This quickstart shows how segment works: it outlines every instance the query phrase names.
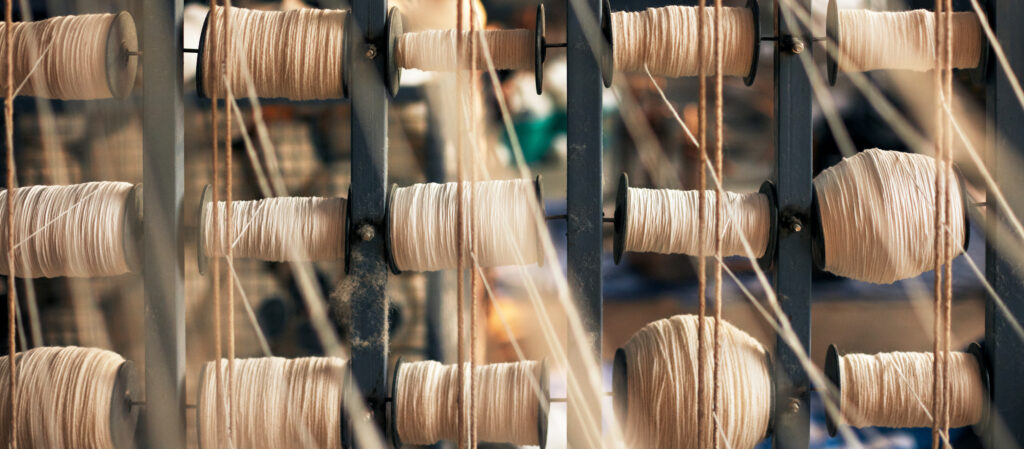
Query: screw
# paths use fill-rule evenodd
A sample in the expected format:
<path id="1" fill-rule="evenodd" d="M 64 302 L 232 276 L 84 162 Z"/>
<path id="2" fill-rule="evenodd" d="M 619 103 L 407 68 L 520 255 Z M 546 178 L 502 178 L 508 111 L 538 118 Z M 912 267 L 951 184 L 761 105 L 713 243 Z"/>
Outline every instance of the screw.
<path id="1" fill-rule="evenodd" d="M 791 219 L 789 227 L 792 232 L 801 232 L 802 230 L 802 223 L 799 219 L 795 217 Z"/>
<path id="2" fill-rule="evenodd" d="M 368 59 L 373 59 L 375 58 L 377 54 L 377 50 L 375 46 L 376 45 L 371 44 L 367 46 L 367 50 L 365 54 Z"/>
<path id="3" fill-rule="evenodd" d="M 374 229 L 371 225 L 365 224 L 359 227 L 357 232 L 359 237 L 364 241 L 370 241 L 375 237 L 375 233 Z"/>
<path id="4" fill-rule="evenodd" d="M 789 412 L 794 414 L 799 412 L 800 408 L 800 401 L 794 398 L 790 400 L 789 405 Z"/>
<path id="5" fill-rule="evenodd" d="M 805 50 L 805 45 L 803 41 L 794 37 L 792 43 L 790 51 L 795 54 L 800 54 Z"/>

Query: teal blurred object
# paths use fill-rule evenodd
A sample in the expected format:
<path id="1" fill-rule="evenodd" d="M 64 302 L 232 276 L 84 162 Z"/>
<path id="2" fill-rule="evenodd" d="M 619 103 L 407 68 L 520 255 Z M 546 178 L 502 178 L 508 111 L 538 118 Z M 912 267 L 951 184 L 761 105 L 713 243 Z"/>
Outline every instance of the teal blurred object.
<path id="1" fill-rule="evenodd" d="M 539 117 L 529 115 L 519 118 L 514 122 L 513 127 L 521 146 L 525 163 L 530 164 L 541 161 L 547 156 L 551 149 L 555 137 L 566 134 L 566 115 L 564 111 L 559 112 Z M 503 141 L 510 152 L 510 156 L 514 158 L 513 149 L 509 137 L 506 132 Z"/>

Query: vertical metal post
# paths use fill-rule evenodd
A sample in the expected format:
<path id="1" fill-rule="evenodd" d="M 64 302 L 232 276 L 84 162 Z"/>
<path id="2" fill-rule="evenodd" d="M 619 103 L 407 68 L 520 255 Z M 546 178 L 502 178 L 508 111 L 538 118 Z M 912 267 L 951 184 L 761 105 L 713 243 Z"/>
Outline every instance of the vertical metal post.
<path id="1" fill-rule="evenodd" d="M 1024 158 L 1024 111 L 1013 92 L 1007 73 L 998 63 L 991 61 L 987 84 L 988 128 L 988 163 L 998 184 L 1004 193 L 1011 209 L 1007 212 L 992 204 L 988 208 L 988 221 L 993 224 L 987 229 L 986 274 L 995 291 L 1018 321 L 1024 320 L 1024 266 L 1019 259 L 999 253 L 1000 248 L 1016 248 L 1024 239 L 1006 227 L 1008 215 L 1024 216 L 1024 198 L 1018 193 L 1024 190 L 1024 182 L 1019 173 L 1021 162 Z M 994 448 L 1019 447 L 1024 444 L 1024 380 L 1021 376 L 1024 371 L 1024 343 L 1009 325 L 1009 319 L 990 298 L 986 306 L 986 321 L 985 350 L 991 369 L 993 424 L 986 431 L 986 446 Z M 1019 76 L 1024 73 L 1024 30 L 1020 25 L 1024 20 L 1024 3 L 1016 0 L 993 0 L 988 2 L 988 16 L 1013 71 Z"/>
<path id="2" fill-rule="evenodd" d="M 773 278 L 776 294 L 801 343 L 810 352 L 811 294 L 812 257 L 809 221 L 812 197 L 812 94 L 808 77 L 800 61 L 799 51 L 811 51 L 811 33 L 795 19 L 795 14 L 786 12 L 775 2 L 773 9 L 775 33 L 777 37 L 774 61 L 775 146 L 777 154 L 775 179 L 779 204 L 779 224 L 778 247 Z M 795 353 L 781 338 L 777 337 L 774 362 L 776 392 L 773 448 L 806 449 L 809 444 L 809 385 L 808 378 Z M 790 0 L 787 5 L 810 11 L 811 0 Z"/>
<path id="3" fill-rule="evenodd" d="M 181 449 L 185 447 L 185 331 L 183 238 L 181 229 L 184 188 L 184 169 L 182 20 L 183 0 L 143 0 L 141 29 L 143 64 L 147 67 L 143 91 L 143 155 L 144 205 L 143 271 L 145 290 L 145 331 L 146 359 L 145 368 L 146 404 L 144 422 L 146 448 Z"/>
<path id="4" fill-rule="evenodd" d="M 445 341 L 442 329 L 445 314 L 443 293 L 444 279 L 444 271 L 435 271 L 426 273 L 426 348 L 425 355 L 427 359 L 445 362 Z M 440 133 L 441 125 L 433 108 L 428 108 L 428 126 L 425 141 L 425 173 L 427 182 L 445 183 L 445 164 L 444 143 Z"/>
<path id="5" fill-rule="evenodd" d="M 387 391 L 388 329 L 387 319 L 388 301 L 385 293 L 388 277 L 384 248 L 387 159 L 388 94 L 382 76 L 386 63 L 383 49 L 377 47 L 385 31 L 387 0 L 362 0 L 352 2 L 352 22 L 358 31 L 352 34 L 351 67 L 344 68 L 351 71 L 351 172 L 350 205 L 352 232 L 349 236 L 351 256 L 349 274 L 355 281 L 351 301 L 351 367 L 358 388 L 366 400 L 367 408 L 382 435 L 386 425 L 385 400 Z"/>
<path id="6" fill-rule="evenodd" d="M 601 0 L 567 0 L 567 68 L 568 74 L 567 99 L 568 154 L 567 173 L 567 274 L 570 291 L 582 321 L 587 340 L 581 343 L 570 333 L 569 339 L 570 387 L 567 408 L 568 428 L 567 435 L 569 448 L 577 449 L 594 447 L 592 438 L 600 439 L 600 435 L 589 435 L 587 429 L 601 429 L 601 409 L 599 397 L 590 394 L 585 382 L 590 370 L 598 370 L 599 366 L 590 366 L 585 362 L 584 351 L 590 351 L 596 361 L 600 361 L 602 340 L 602 226 L 602 125 L 601 121 L 603 88 L 600 66 L 594 50 L 601 43 L 588 41 L 585 26 L 593 26 L 590 36 L 600 36 L 596 29 L 600 22 Z M 574 383 L 582 387 L 578 391 L 589 392 L 582 397 L 572 394 Z"/>

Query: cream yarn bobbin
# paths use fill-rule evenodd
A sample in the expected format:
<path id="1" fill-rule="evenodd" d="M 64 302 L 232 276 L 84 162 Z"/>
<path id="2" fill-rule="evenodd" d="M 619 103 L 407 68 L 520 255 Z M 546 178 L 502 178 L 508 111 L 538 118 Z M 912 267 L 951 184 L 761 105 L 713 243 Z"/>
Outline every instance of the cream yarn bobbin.
<path id="1" fill-rule="evenodd" d="M 549 380 L 546 361 L 522 361 L 509 363 L 498 363 L 475 366 L 476 375 L 478 432 L 480 441 L 546 447 L 548 426 L 549 394 Z M 432 444 L 439 441 L 457 439 L 458 366 L 429 361 L 403 363 L 400 358 L 393 371 L 392 388 L 392 447 L 399 448 L 406 444 Z M 467 374 L 465 382 L 470 382 Z"/>
<path id="2" fill-rule="evenodd" d="M 327 357 L 312 357 L 293 359 L 267 357 L 247 359 L 236 359 L 232 395 L 235 430 L 235 447 L 253 449 L 273 449 L 285 447 L 303 447 L 323 449 L 335 449 L 341 447 L 342 410 L 343 390 L 348 374 L 347 362 L 342 359 Z M 217 398 L 215 378 L 216 362 L 205 363 L 200 371 L 196 416 L 196 429 L 199 447 L 205 449 L 216 449 Z M 224 375 L 228 375 L 228 365 L 225 360 L 221 365 Z"/>
<path id="3" fill-rule="evenodd" d="M 933 386 L 932 378 L 934 354 L 921 352 L 899 352 L 872 354 L 848 354 L 841 357 L 835 345 L 829 345 L 824 366 L 826 377 L 837 390 L 839 408 L 844 420 L 854 427 L 880 426 L 885 427 L 930 427 Z M 950 428 L 986 423 L 988 414 L 989 374 L 983 362 L 984 358 L 980 344 L 972 343 L 966 352 L 950 352 Z M 827 415 L 827 429 L 831 437 L 836 435 L 838 425 L 831 415 Z"/>
<path id="4" fill-rule="evenodd" d="M 14 60 L 13 77 L 15 90 L 22 85 L 19 95 L 68 100 L 85 100 L 127 96 L 134 86 L 138 65 L 139 46 L 134 20 L 127 11 L 114 14 L 94 14 L 63 16 L 32 22 L 14 22 L 13 27 Z M 0 57 L 6 54 L 6 40 L 0 40 Z M 7 24 L 0 23 L 0 34 Z"/>
<path id="5" fill-rule="evenodd" d="M 120 355 L 107 350 L 69 346 L 65 347 L 40 347 L 17 353 L 18 398 L 18 447 L 26 449 L 129 449 L 134 447 L 134 437 L 139 410 L 133 403 L 139 391 L 132 362 L 124 360 Z M 6 382 L 9 378 L 9 357 L 0 357 L 0 375 Z M 9 407 L 0 407 L 0 419 L 10 423 Z M 8 425 L 0 426 L 0 440 L 9 441 Z M 0 401 L 9 402 L 8 389 L 4 388 L 0 390 Z"/>
<path id="6" fill-rule="evenodd" d="M 697 401 L 697 352 L 698 320 L 695 315 L 678 315 L 650 323 L 634 334 L 626 344 L 616 352 L 613 368 L 613 396 L 616 413 L 623 428 L 627 447 L 667 447 L 698 448 L 696 407 Z M 771 419 L 771 405 L 774 393 L 768 352 L 757 340 L 724 320 L 721 324 L 723 337 L 721 370 L 722 404 L 720 416 L 721 430 L 729 442 L 722 447 L 751 449 L 767 435 Z M 705 317 L 704 347 L 713 347 L 713 318 Z M 711 403 L 711 387 L 704 389 L 707 403 Z M 711 373 L 712 358 L 708 357 L 705 373 Z"/>

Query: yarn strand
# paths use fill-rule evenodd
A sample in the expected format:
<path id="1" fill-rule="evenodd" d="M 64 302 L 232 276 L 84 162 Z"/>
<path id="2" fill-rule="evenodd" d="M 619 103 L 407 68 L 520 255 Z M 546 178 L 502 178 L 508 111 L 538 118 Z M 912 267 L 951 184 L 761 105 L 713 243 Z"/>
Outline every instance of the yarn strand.
<path id="1" fill-rule="evenodd" d="M 14 194 L 8 194 L 6 200 L 6 240 L 7 244 L 6 253 L 8 271 L 7 282 L 8 322 L 8 362 L 9 368 L 8 387 L 10 422 L 9 420 L 10 435 L 8 439 L 10 448 L 17 449 L 18 430 L 17 397 L 16 317 L 16 286 L 14 281 L 16 274 L 14 259 Z M 6 155 L 6 192 L 15 192 L 15 176 L 13 138 L 13 54 L 8 50 L 5 54 L 5 93 L 4 112 Z M 5 0 L 5 23 L 4 32 L 6 49 L 13 48 L 12 0 Z"/>

